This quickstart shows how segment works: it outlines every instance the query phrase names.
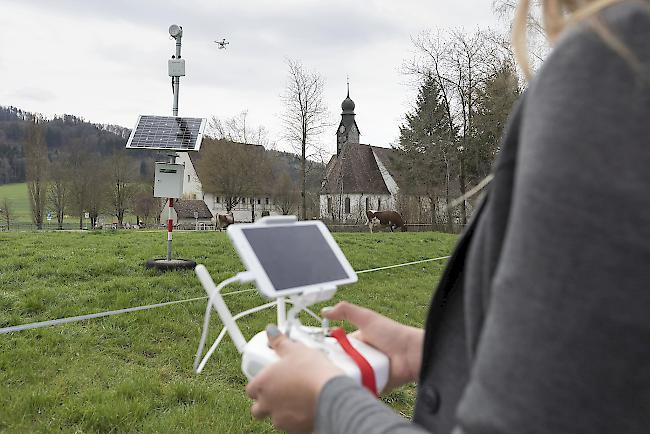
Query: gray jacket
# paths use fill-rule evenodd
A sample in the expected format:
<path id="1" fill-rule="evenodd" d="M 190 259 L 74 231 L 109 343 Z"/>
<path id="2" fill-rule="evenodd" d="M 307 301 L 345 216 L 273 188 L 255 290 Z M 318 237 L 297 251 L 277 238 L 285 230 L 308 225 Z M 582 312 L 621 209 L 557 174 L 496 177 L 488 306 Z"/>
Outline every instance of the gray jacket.
<path id="1" fill-rule="evenodd" d="M 487 195 L 454 252 L 433 299 L 426 324 L 423 360 L 413 423 L 400 417 L 347 378 L 332 379 L 324 388 L 319 399 L 316 422 L 317 433 L 412 433 L 428 431 L 438 433 L 650 433 L 650 73 L 650 9 L 638 3 L 624 3 L 605 10 L 603 22 L 634 54 L 640 64 L 628 62 L 584 24 L 564 36 L 515 109 L 509 123 Z"/>

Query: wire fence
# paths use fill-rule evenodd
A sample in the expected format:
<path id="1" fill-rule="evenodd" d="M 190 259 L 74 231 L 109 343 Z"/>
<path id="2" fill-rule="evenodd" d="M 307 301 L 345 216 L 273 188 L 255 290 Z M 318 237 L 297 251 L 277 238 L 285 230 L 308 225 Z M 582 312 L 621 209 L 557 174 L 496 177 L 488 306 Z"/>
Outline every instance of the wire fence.
<path id="1" fill-rule="evenodd" d="M 462 233 L 466 225 L 454 223 L 452 224 L 432 223 L 409 223 L 405 225 L 407 232 L 440 232 L 456 234 Z M 325 224 L 331 232 L 369 232 L 369 227 L 365 224 L 329 224 Z M 391 230 L 388 228 L 374 227 L 373 232 L 386 232 Z M 400 228 L 393 230 L 397 232 L 401 231 Z"/>
<path id="2" fill-rule="evenodd" d="M 53 326 L 76 322 L 83 321 L 124 314 L 154 309 L 175 305 L 188 303 L 208 299 L 207 295 L 188 299 L 171 301 L 142 306 L 131 307 L 127 308 L 63 318 L 48 320 L 25 324 L 11 326 L 0 328 L 0 334 L 6 334 L 33 329 Z M 363 274 L 410 266 L 420 264 L 442 261 L 451 257 L 449 256 L 432 258 L 409 262 L 356 271 L 357 274 Z M 229 296 L 256 291 L 256 289 L 246 289 L 222 294 L 222 296 Z"/>
<path id="3" fill-rule="evenodd" d="M 123 230 L 132 231 L 154 231 L 167 232 L 166 226 L 150 225 L 126 225 L 122 227 L 115 225 L 107 225 L 97 228 L 90 228 L 85 224 L 80 230 L 79 223 L 69 223 L 65 222 L 61 228 L 56 224 L 44 224 L 40 231 L 123 231 Z M 450 224 L 434 223 L 410 223 L 405 225 L 408 232 L 439 232 L 456 234 L 462 233 L 466 225 L 456 223 Z M 331 232 L 352 233 L 358 233 L 369 232 L 369 225 L 361 224 L 333 224 L 327 223 L 326 225 Z M 212 232 L 220 230 L 213 224 L 205 224 L 193 225 L 188 224 L 175 227 L 174 231 L 203 232 Z M 0 232 L 39 231 L 36 225 L 29 223 L 12 223 L 8 228 L 6 224 L 0 224 Z M 391 230 L 387 228 L 374 227 L 373 232 L 388 232 Z M 396 229 L 396 233 L 402 230 Z"/>

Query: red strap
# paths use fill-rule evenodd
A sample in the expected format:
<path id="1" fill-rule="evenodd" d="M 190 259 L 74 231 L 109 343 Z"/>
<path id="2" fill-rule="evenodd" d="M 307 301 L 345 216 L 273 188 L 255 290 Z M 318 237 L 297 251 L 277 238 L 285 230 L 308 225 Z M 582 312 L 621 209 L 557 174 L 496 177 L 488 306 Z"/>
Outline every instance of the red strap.
<path id="1" fill-rule="evenodd" d="M 343 349 L 353 360 L 357 365 L 361 373 L 362 385 L 372 392 L 375 396 L 379 396 L 377 391 L 375 375 L 373 368 L 360 352 L 355 349 L 349 341 L 345 332 L 342 328 L 337 328 L 331 331 L 330 335 L 336 339 Z"/>

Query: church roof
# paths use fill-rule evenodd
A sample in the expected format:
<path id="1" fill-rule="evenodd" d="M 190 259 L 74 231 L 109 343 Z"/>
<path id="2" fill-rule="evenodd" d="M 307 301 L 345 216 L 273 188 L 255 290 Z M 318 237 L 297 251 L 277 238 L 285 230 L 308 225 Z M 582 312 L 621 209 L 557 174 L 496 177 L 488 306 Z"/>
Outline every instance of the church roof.
<path id="1" fill-rule="evenodd" d="M 355 104 L 352 99 L 348 95 L 346 99 L 342 102 L 341 107 L 344 115 L 345 114 L 354 114 Z"/>
<path id="2" fill-rule="evenodd" d="M 349 131 L 353 125 L 356 127 L 358 132 L 360 133 L 358 126 L 355 120 L 355 105 L 354 101 L 350 98 L 349 85 L 348 83 L 348 91 L 347 96 L 344 100 L 341 105 L 342 110 L 341 117 L 341 121 L 340 125 L 344 125 L 346 130 Z"/>
<path id="3" fill-rule="evenodd" d="M 178 218 L 195 218 L 194 212 L 198 212 L 198 218 L 203 219 L 211 219 L 213 216 L 206 204 L 203 200 L 178 200 L 174 202 L 174 210 L 177 214 Z"/>
<path id="4" fill-rule="evenodd" d="M 321 190 L 321 194 L 337 194 L 341 193 L 348 194 L 354 193 L 375 194 L 390 194 L 375 158 L 374 150 L 384 165 L 390 173 L 392 168 L 385 161 L 392 150 L 363 144 L 347 143 L 343 147 L 339 155 L 332 156 L 326 168 L 326 177 Z"/>
<path id="5" fill-rule="evenodd" d="M 347 87 L 348 85 L 347 95 L 346 99 L 342 102 L 341 106 L 343 114 L 349 114 L 354 115 L 355 104 L 354 102 L 350 97 L 350 88 L 349 81 Z"/>

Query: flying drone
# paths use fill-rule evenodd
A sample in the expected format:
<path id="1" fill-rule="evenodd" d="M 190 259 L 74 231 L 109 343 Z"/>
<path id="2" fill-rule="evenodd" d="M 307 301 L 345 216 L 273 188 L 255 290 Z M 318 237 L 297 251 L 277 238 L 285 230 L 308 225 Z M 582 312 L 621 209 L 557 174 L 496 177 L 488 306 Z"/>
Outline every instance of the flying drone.
<path id="1" fill-rule="evenodd" d="M 218 45 L 218 49 L 226 49 L 229 44 L 229 41 L 228 43 L 224 37 L 221 41 L 219 41 L 215 40 L 214 43 L 216 43 Z"/>

